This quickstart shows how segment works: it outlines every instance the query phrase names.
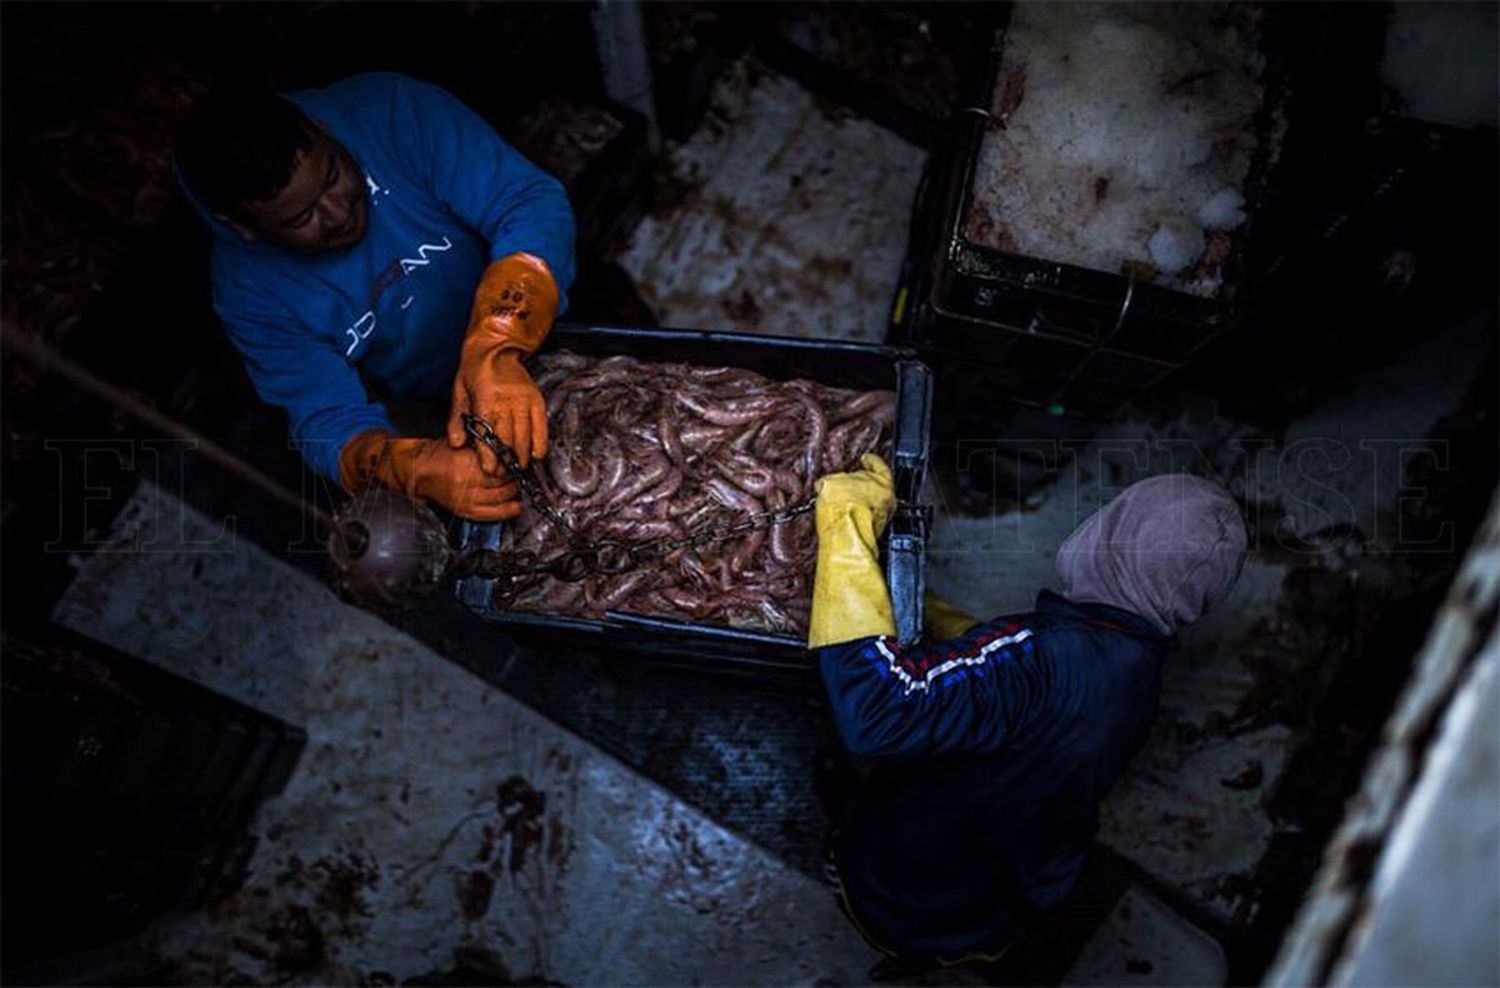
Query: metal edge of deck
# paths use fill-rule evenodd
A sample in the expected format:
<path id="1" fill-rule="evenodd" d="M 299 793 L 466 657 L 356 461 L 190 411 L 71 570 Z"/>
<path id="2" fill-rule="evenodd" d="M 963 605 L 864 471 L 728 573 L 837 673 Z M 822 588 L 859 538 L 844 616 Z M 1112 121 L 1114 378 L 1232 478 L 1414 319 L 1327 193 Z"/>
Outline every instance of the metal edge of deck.
<path id="1" fill-rule="evenodd" d="M 1421 942 L 1417 932 L 1404 933 L 1387 941 L 1371 941 L 1380 914 L 1413 907 L 1390 897 L 1398 875 L 1414 858 L 1413 847 L 1421 840 L 1444 842 L 1445 832 L 1464 827 L 1465 820 L 1435 819 L 1429 812 L 1433 793 L 1466 750 L 1478 747 L 1487 730 L 1493 738 L 1494 724 L 1473 724 L 1474 694 L 1487 667 L 1492 674 L 1497 638 L 1495 615 L 1500 603 L 1500 499 L 1497 495 L 1429 631 L 1396 708 L 1385 725 L 1380 746 L 1367 763 L 1360 789 L 1348 802 L 1343 821 L 1323 852 L 1323 861 L 1263 983 L 1273 987 L 1362 981 L 1356 974 L 1361 958 L 1378 951 L 1393 963 L 1418 959 L 1441 945 Z M 1464 887 L 1435 886 L 1419 909 L 1455 909 L 1465 900 Z M 1475 879 L 1481 886 L 1495 877 L 1481 874 Z M 1462 982 L 1484 983 L 1474 977 L 1475 967 Z"/>

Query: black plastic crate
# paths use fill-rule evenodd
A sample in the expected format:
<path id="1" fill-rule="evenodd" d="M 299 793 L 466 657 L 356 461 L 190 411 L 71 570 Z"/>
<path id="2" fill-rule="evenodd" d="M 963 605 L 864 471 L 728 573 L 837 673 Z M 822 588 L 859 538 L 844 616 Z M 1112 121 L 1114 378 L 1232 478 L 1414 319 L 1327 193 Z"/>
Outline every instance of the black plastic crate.
<path id="1" fill-rule="evenodd" d="M 1260 80 L 1265 97 L 1255 120 L 1260 139 L 1243 189 L 1247 221 L 1240 227 L 1223 268 L 1223 285 L 1212 299 L 1140 281 L 1136 278 L 1004 251 L 968 240 L 963 229 L 973 198 L 979 156 L 990 117 L 988 110 L 1004 60 L 1006 23 L 997 27 L 984 69 L 966 80 L 964 106 L 951 122 L 948 136 L 930 162 L 915 203 L 907 263 L 892 320 L 892 341 L 918 348 L 935 366 L 980 361 L 1011 370 L 1006 397 L 1036 406 L 1057 403 L 1096 414 L 1110 411 L 1131 394 L 1149 388 L 1185 364 L 1237 319 L 1239 290 L 1248 279 L 1259 220 L 1270 198 L 1276 150 L 1287 138 L 1276 130 L 1289 114 L 1288 66 L 1263 40 L 1282 30 L 1283 12 L 1266 9 L 1262 47 L 1268 65 Z M 1030 364 L 1033 355 L 1046 355 L 1039 365 Z"/>
<path id="2" fill-rule="evenodd" d="M 3 931 L 8 946 L 3 975 L 118 939 L 170 909 L 199 907 L 238 887 L 248 845 L 247 825 L 257 805 L 284 788 L 306 743 L 304 731 L 76 633 L 51 625 L 19 637 L 7 632 L 0 643 L 5 652 L 0 698 L 3 715 L 3 779 L 7 812 L 1 852 L 7 879 Z M 23 973 L 8 980 L 28 982 Z"/>
<path id="3" fill-rule="evenodd" d="M 897 391 L 896 427 L 891 459 L 898 504 L 883 541 L 882 554 L 901 640 L 916 641 L 921 631 L 925 552 L 929 510 L 920 503 L 928 464 L 932 384 L 930 371 L 907 350 L 867 344 L 697 331 L 559 325 L 550 335 L 546 347 L 594 356 L 627 355 L 646 361 L 741 367 L 777 380 L 804 378 L 835 387 Z M 475 613 L 517 637 L 542 642 L 548 647 L 607 648 L 644 657 L 690 658 L 704 667 L 805 671 L 811 667 L 804 639 L 794 635 L 753 631 L 622 612 L 608 612 L 603 620 L 506 611 L 491 605 L 493 581 L 472 576 L 456 583 L 457 598 Z M 458 537 L 463 548 L 498 548 L 505 525 L 463 522 Z"/>

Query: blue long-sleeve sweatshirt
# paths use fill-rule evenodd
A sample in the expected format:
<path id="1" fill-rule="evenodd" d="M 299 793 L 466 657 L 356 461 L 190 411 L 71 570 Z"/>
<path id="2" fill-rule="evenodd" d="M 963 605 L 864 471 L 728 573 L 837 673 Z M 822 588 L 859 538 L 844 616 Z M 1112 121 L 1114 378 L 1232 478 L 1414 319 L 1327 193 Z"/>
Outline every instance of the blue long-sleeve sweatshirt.
<path id="1" fill-rule="evenodd" d="M 818 650 L 819 665 L 840 737 L 851 754 L 869 760 L 870 773 L 838 815 L 833 853 L 845 906 L 867 937 L 883 949 L 914 955 L 953 957 L 1003 946 L 1037 910 L 1055 905 L 1074 885 L 1097 828 L 1099 802 L 1146 739 L 1156 710 L 1160 659 L 1171 640 L 1134 613 L 1101 604 L 1079 604 L 1044 590 L 1034 612 L 987 621 L 954 640 L 903 648 L 894 638 L 866 638 Z"/>
<path id="2" fill-rule="evenodd" d="M 212 271 L 214 306 L 263 400 L 286 410 L 292 439 L 315 470 L 337 482 L 339 453 L 350 438 L 367 429 L 392 427 L 384 407 L 370 398 L 366 381 L 397 399 L 446 395 L 450 391 L 476 287 L 489 262 L 522 250 L 542 257 L 550 266 L 564 301 L 574 276 L 574 218 L 562 186 L 514 150 L 480 116 L 438 87 L 393 73 L 354 76 L 321 90 L 290 93 L 286 96 L 347 149 L 365 175 L 370 203 L 367 233 L 355 246 L 320 254 L 305 254 L 262 241 L 246 242 L 228 225 L 213 218 L 191 189 L 184 189 L 214 233 Z"/>

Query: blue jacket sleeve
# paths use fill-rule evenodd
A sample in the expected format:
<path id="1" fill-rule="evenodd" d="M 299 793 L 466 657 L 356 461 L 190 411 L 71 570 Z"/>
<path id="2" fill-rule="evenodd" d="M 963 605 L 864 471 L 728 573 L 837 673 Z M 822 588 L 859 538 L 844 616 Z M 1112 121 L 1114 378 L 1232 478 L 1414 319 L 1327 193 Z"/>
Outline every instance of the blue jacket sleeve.
<path id="1" fill-rule="evenodd" d="M 315 472 L 339 484 L 339 454 L 350 438 L 371 428 L 393 429 L 385 408 L 370 401 L 357 372 L 330 343 L 303 333 L 290 313 L 276 312 L 275 307 L 216 295 L 214 304 L 230 338 L 242 356 L 249 375 L 261 399 L 283 409 L 288 416 L 292 441 Z"/>
<path id="2" fill-rule="evenodd" d="M 819 649 L 819 665 L 841 739 L 850 753 L 858 757 L 904 757 L 994 751 L 1021 732 L 1036 712 L 1046 690 L 1046 668 L 1038 658 L 1030 629 L 999 619 L 976 627 L 958 639 L 903 647 L 892 637 L 867 638 Z"/>
<path id="3" fill-rule="evenodd" d="M 560 312 L 567 309 L 567 292 L 574 279 L 574 216 L 562 184 L 538 168 L 502 139 L 484 119 L 443 89 L 398 75 L 395 80 L 393 133 L 414 135 L 401 149 L 410 169 L 427 183 L 428 190 L 489 242 L 491 261 L 522 251 L 542 256 L 551 270 L 561 295 Z"/>

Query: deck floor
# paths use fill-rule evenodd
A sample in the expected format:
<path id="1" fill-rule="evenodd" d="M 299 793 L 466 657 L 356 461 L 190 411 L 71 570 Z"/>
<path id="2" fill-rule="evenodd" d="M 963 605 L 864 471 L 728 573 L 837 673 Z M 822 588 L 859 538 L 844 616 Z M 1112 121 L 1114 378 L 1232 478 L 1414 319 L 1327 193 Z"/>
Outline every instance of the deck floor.
<path id="1" fill-rule="evenodd" d="M 60 622 L 307 728 L 310 746 L 289 787 L 254 823 L 260 842 L 245 888 L 219 909 L 158 923 L 149 940 L 192 983 L 241 979 L 311 983 L 401 980 L 478 957 L 511 975 L 571 983 L 865 983 L 877 958 L 848 927 L 818 878 L 823 831 L 808 779 L 833 740 L 819 693 L 534 649 L 434 648 L 339 602 L 311 577 L 258 548 L 161 490 L 144 483 L 115 527 L 113 548 L 88 557 L 55 612 Z M 913 976 L 920 983 L 1220 984 L 1227 980 L 1263 912 L 1287 894 L 1275 874 L 1302 829 L 1328 726 L 1323 711 L 1379 662 L 1387 612 L 1433 588 L 1423 583 L 1463 546 L 1411 547 L 1398 524 L 1421 492 L 1410 466 L 1462 400 L 1492 341 L 1485 319 L 1432 328 L 1387 364 L 1353 374 L 1274 435 L 1226 415 L 1210 396 L 1188 408 L 1129 413 L 1105 428 L 1015 420 L 1004 433 L 940 445 L 929 492 L 938 512 L 929 558 L 929 585 L 979 615 L 1025 610 L 1054 579 L 1051 554 L 1075 523 L 1131 480 L 1173 468 L 1219 475 L 1252 511 L 1257 545 L 1234 596 L 1185 637 L 1168 666 L 1156 732 L 1105 805 L 1099 855 L 1072 910 L 1014 957 L 985 969 Z M 923 152 L 750 62 L 728 74 L 705 125 L 670 157 L 682 194 L 661 204 L 617 257 L 665 325 L 877 341 L 884 336 Z M 987 453 L 1018 441 L 1055 444 L 1051 465 L 1019 500 L 1002 497 Z M 138 525 L 157 519 L 158 540 L 141 545 Z"/>

